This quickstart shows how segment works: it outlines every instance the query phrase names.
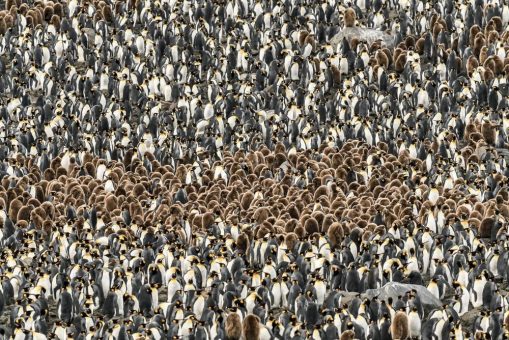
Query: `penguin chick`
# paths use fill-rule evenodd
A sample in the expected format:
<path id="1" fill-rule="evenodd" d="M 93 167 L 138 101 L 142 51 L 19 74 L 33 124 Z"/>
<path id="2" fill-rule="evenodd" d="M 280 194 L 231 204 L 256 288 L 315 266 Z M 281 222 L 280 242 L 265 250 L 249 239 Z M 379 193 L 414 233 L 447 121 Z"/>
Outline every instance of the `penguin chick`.
<path id="1" fill-rule="evenodd" d="M 299 39 L 299 44 L 300 46 L 304 46 L 304 45 L 309 34 L 310 33 L 304 30 L 299 33 L 298 41 Z"/>
<path id="2" fill-rule="evenodd" d="M 250 315 L 247 315 L 243 322 L 243 327 L 242 325 L 244 338 L 246 340 L 257 340 L 259 339 L 260 331 L 260 324 L 258 316 L 252 314 L 248 314 Z"/>
<path id="3" fill-rule="evenodd" d="M 254 199 L 254 195 L 251 191 L 247 191 L 242 197 L 241 202 L 241 206 L 243 210 L 248 210 L 251 204 Z"/>
<path id="4" fill-rule="evenodd" d="M 285 243 L 288 249 L 293 250 L 298 240 L 298 236 L 294 233 L 293 232 L 291 233 L 286 234 L 285 239 Z"/>
<path id="5" fill-rule="evenodd" d="M 394 318 L 392 322 L 391 327 L 392 338 L 395 340 L 403 340 L 408 338 L 409 334 L 409 328 L 408 317 L 405 312 L 399 311 L 394 316 Z"/>
<path id="6" fill-rule="evenodd" d="M 483 219 L 479 228 L 479 233 L 481 238 L 487 238 L 491 236 L 492 230 L 495 226 L 495 221 L 494 219 L 490 217 L 487 217 Z"/>
<path id="7" fill-rule="evenodd" d="M 347 330 L 343 332 L 340 337 L 340 340 L 354 340 L 355 338 L 355 332 L 352 330 Z"/>
<path id="8" fill-rule="evenodd" d="M 304 43 L 304 45 L 309 44 L 313 47 L 313 50 L 316 49 L 316 43 L 313 37 L 313 35 L 308 35 L 305 40 Z"/>
<path id="9" fill-rule="evenodd" d="M 332 246 L 335 247 L 341 244 L 342 241 L 344 237 L 344 232 L 343 227 L 338 222 L 332 224 L 329 228 L 328 232 L 328 236 Z"/>
<path id="10" fill-rule="evenodd" d="M 27 206 L 25 205 L 20 208 L 17 215 L 17 219 L 15 219 L 19 222 L 20 221 L 30 221 L 30 215 L 32 208 L 31 206 Z"/>
<path id="11" fill-rule="evenodd" d="M 8 10 L 14 5 L 16 5 L 16 4 L 15 0 L 7 0 L 5 3 L 5 9 Z"/>
<path id="12" fill-rule="evenodd" d="M 493 16 L 490 20 L 491 23 L 492 21 L 495 30 L 499 33 L 500 33 L 503 31 L 504 27 L 504 25 L 502 20 L 500 16 Z"/>
<path id="13" fill-rule="evenodd" d="M 51 18 L 50 23 L 54 26 L 56 30 L 59 30 L 60 28 L 60 17 L 54 14 Z"/>
<path id="14" fill-rule="evenodd" d="M 316 232 L 319 232 L 319 227 L 318 223 L 315 218 L 311 217 L 312 218 L 308 218 L 304 224 L 304 227 L 308 235 L 310 235 Z"/>
<path id="15" fill-rule="evenodd" d="M 490 145 L 494 145 L 496 140 L 496 129 L 494 125 L 490 122 L 484 122 L 482 125 L 481 129 L 481 133 L 486 142 Z"/>
<path id="16" fill-rule="evenodd" d="M 102 10 L 102 16 L 104 20 L 111 23 L 111 21 L 112 23 L 114 18 L 113 13 L 110 6 L 109 5 L 105 5 Z"/>
<path id="17" fill-rule="evenodd" d="M 479 63 L 476 57 L 472 55 L 467 59 L 466 69 L 468 74 L 471 75 L 479 65 Z"/>
<path id="18" fill-rule="evenodd" d="M 240 317 L 237 313 L 230 313 L 226 319 L 225 325 L 226 339 L 229 340 L 237 340 L 241 338 L 242 334 L 242 325 Z"/>
<path id="19" fill-rule="evenodd" d="M 55 5 L 54 3 L 53 9 L 54 15 L 57 15 L 60 19 L 64 14 L 64 13 L 62 5 L 63 4 L 57 3 Z"/>
<path id="20" fill-rule="evenodd" d="M 14 223 L 17 221 L 18 214 L 22 207 L 23 207 L 23 203 L 19 200 L 18 199 L 14 199 L 10 204 L 8 216 L 9 215 L 11 219 Z"/>
<path id="21" fill-rule="evenodd" d="M 389 60 L 387 56 L 383 51 L 379 50 L 378 50 L 375 55 L 376 60 L 378 65 L 384 68 L 385 69 L 387 69 L 389 65 Z"/>
<path id="22" fill-rule="evenodd" d="M 406 62 L 406 52 L 407 51 L 403 52 L 395 59 L 394 69 L 395 67 L 396 72 L 400 73 L 403 72 Z"/>
<path id="23" fill-rule="evenodd" d="M 331 71 L 333 78 L 334 84 L 338 87 L 341 82 L 341 73 L 340 69 L 336 66 L 335 65 L 331 65 Z"/>
<path id="24" fill-rule="evenodd" d="M 44 19 L 46 22 L 50 22 L 51 19 L 54 13 L 53 7 L 51 6 L 46 6 L 43 11 L 43 15 Z"/>
<path id="25" fill-rule="evenodd" d="M 347 8 L 344 15 L 344 23 L 345 27 L 353 27 L 355 26 L 356 16 L 355 10 L 352 8 Z"/>
<path id="26" fill-rule="evenodd" d="M 249 246 L 250 242 L 248 237 L 245 233 L 241 233 L 238 237 L 236 242 L 237 250 L 242 254 L 246 254 L 248 251 Z"/>
<path id="27" fill-rule="evenodd" d="M 4 18 L 2 18 L 4 17 L 0 18 L 0 35 L 6 34 L 5 33 L 7 30 L 7 25 Z"/>

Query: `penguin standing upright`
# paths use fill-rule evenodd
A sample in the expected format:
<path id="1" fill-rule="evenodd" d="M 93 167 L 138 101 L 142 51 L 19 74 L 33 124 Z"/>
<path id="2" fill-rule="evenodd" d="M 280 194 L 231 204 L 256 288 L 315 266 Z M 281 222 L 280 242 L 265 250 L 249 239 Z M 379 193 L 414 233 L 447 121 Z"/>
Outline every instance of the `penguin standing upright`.
<path id="1" fill-rule="evenodd" d="M 412 338 L 419 338 L 421 335 L 421 316 L 419 315 L 417 307 L 414 306 L 408 314 L 408 323 L 409 337 Z"/>
<path id="2" fill-rule="evenodd" d="M 226 339 L 233 340 L 239 340 L 241 337 L 243 333 L 242 323 L 240 317 L 237 313 L 229 313 L 226 319 L 225 324 L 225 331 Z"/>
<path id="3" fill-rule="evenodd" d="M 242 328 L 242 332 L 244 339 L 259 339 L 260 331 L 260 322 L 258 317 L 252 314 L 248 314 L 244 319 L 243 321 Z"/>
<path id="4" fill-rule="evenodd" d="M 65 284 L 62 288 L 63 290 L 60 295 L 60 297 L 58 305 L 57 314 L 60 320 L 64 322 L 69 323 L 73 320 L 74 314 L 74 305 L 72 293 L 70 291 L 71 287 Z"/>
<path id="5" fill-rule="evenodd" d="M 152 303 L 152 290 L 150 286 L 151 285 L 146 284 L 142 286 L 141 286 L 137 296 L 138 301 L 140 310 L 144 315 L 148 316 L 152 314 L 152 310 L 154 307 Z"/>
<path id="6" fill-rule="evenodd" d="M 391 334 L 393 339 L 406 339 L 408 338 L 410 333 L 409 324 L 409 320 L 407 314 L 403 311 L 399 311 L 394 315 L 394 319 L 392 320 L 391 329 Z"/>

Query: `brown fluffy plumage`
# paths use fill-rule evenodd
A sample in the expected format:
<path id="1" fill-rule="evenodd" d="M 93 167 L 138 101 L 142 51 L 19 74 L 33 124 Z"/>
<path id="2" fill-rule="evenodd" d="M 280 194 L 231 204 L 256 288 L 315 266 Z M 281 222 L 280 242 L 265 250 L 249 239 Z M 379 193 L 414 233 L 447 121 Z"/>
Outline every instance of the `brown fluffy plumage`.
<path id="1" fill-rule="evenodd" d="M 19 13 L 23 15 L 26 15 L 29 9 L 29 6 L 25 3 L 23 3 L 19 8 Z"/>
<path id="2" fill-rule="evenodd" d="M 469 36 L 469 45 L 472 46 L 473 46 L 476 35 L 480 32 L 481 32 L 481 28 L 477 25 L 473 25 L 470 29 Z"/>
<path id="3" fill-rule="evenodd" d="M 28 205 L 24 205 L 19 209 L 16 220 L 18 222 L 23 220 L 28 222 L 29 220 L 30 222 L 30 215 L 33 208 L 33 206 Z"/>
<path id="4" fill-rule="evenodd" d="M 301 239 L 304 239 L 306 236 L 306 232 L 303 226 L 302 225 L 298 225 L 294 230 L 295 234 Z"/>
<path id="5" fill-rule="evenodd" d="M 326 214 L 328 215 L 325 215 L 323 220 L 321 224 L 321 232 L 325 234 L 328 232 L 330 227 L 336 220 L 335 216 L 331 214 Z"/>
<path id="6" fill-rule="evenodd" d="M 4 18 L 2 18 L 4 17 L 0 18 L 0 34 L 4 35 L 7 30 L 7 25 Z"/>
<path id="7" fill-rule="evenodd" d="M 237 313 L 229 313 L 226 319 L 225 324 L 225 335 L 227 340 L 238 340 L 241 338 L 242 334 L 242 325 L 240 317 Z"/>
<path id="8" fill-rule="evenodd" d="M 115 196 L 114 195 L 110 195 L 105 198 L 105 206 L 107 211 L 112 211 L 116 209 L 117 207 L 117 200 Z"/>
<path id="9" fill-rule="evenodd" d="M 304 46 L 306 39 L 310 33 L 304 30 L 302 31 L 300 31 L 299 34 L 298 40 L 300 46 Z"/>
<path id="10" fill-rule="evenodd" d="M 254 198 L 254 196 L 253 192 L 249 191 L 248 191 L 242 195 L 241 202 L 241 206 L 243 210 L 248 210 Z"/>
<path id="11" fill-rule="evenodd" d="M 487 82 L 494 79 L 495 78 L 495 74 L 494 73 L 490 68 L 486 68 L 483 73 L 482 75 L 482 79 L 486 82 Z"/>
<path id="12" fill-rule="evenodd" d="M 442 32 L 444 30 L 444 26 L 440 23 L 436 22 L 434 26 L 433 24 L 432 32 L 434 40 L 436 41 L 437 38 L 441 31 Z"/>
<path id="13" fill-rule="evenodd" d="M 246 254 L 248 251 L 250 243 L 249 238 L 246 233 L 241 233 L 238 237 L 236 241 L 237 250 L 242 254 Z"/>
<path id="14" fill-rule="evenodd" d="M 14 20 L 11 14 L 6 14 L 8 15 L 5 15 L 4 19 L 6 27 L 6 29 L 8 29 L 13 26 L 14 22 Z"/>
<path id="15" fill-rule="evenodd" d="M 16 1 L 14 0 L 6 0 L 5 4 L 5 8 L 6 10 L 10 10 L 10 8 L 14 5 L 16 5 Z"/>
<path id="16" fill-rule="evenodd" d="M 397 340 L 404 340 L 408 338 L 409 334 L 408 316 L 407 316 L 405 312 L 401 311 L 399 311 L 394 315 L 394 319 L 392 320 L 391 329 L 392 339 Z"/>
<path id="17" fill-rule="evenodd" d="M 309 44 L 313 47 L 314 50 L 316 47 L 316 43 L 314 38 L 312 34 L 311 34 L 307 36 L 304 42 L 304 45 Z"/>
<path id="18" fill-rule="evenodd" d="M 125 3 L 122 1 L 116 1 L 114 5 L 115 11 L 115 13 L 119 14 L 123 12 L 125 9 Z"/>
<path id="19" fill-rule="evenodd" d="M 482 238 L 488 238 L 490 237 L 495 224 L 495 220 L 491 217 L 487 217 L 483 219 L 479 228 L 479 236 Z"/>
<path id="20" fill-rule="evenodd" d="M 501 33 L 503 31 L 504 27 L 503 22 L 501 18 L 502 17 L 497 16 L 493 16 L 490 20 L 490 22 L 492 22 L 494 26 L 494 29 L 499 33 Z"/>
<path id="21" fill-rule="evenodd" d="M 38 8 L 40 7 L 35 7 L 33 10 L 34 15 L 35 13 L 34 19 L 36 19 L 36 26 L 38 25 L 42 25 L 43 21 L 43 16 L 42 9 Z"/>
<path id="22" fill-rule="evenodd" d="M 20 210 L 23 206 L 23 204 L 19 199 L 15 199 L 10 202 L 8 213 L 9 218 L 15 223 L 17 220 L 18 214 Z"/>
<path id="23" fill-rule="evenodd" d="M 262 223 L 269 218 L 270 214 L 270 210 L 266 207 L 260 207 L 254 212 L 253 217 L 258 224 L 260 224 Z"/>
<path id="24" fill-rule="evenodd" d="M 496 75 L 499 75 L 503 73 L 504 69 L 504 62 L 500 56 L 496 55 L 492 56 L 491 57 L 495 64 L 495 66 L 494 71 Z"/>
<path id="25" fill-rule="evenodd" d="M 485 39 L 482 33 L 478 33 L 477 37 L 474 40 L 473 48 L 474 52 L 474 55 L 478 57 L 480 56 L 480 53 L 482 48 L 485 44 Z"/>
<path id="26" fill-rule="evenodd" d="M 128 0 L 128 6 L 129 10 L 132 10 L 136 9 L 138 1 L 136 0 Z"/>
<path id="27" fill-rule="evenodd" d="M 285 243 L 288 249 L 293 250 L 298 241 L 298 236 L 294 233 L 293 232 L 291 233 L 286 234 L 285 239 Z"/>
<path id="28" fill-rule="evenodd" d="M 347 8 L 344 14 L 344 26 L 347 27 L 353 27 L 355 26 L 356 18 L 356 13 L 354 9 L 352 8 Z"/>
<path id="29" fill-rule="evenodd" d="M 464 133 L 465 139 L 465 140 L 470 141 L 468 140 L 473 140 L 473 135 L 477 133 L 478 133 L 477 126 L 471 123 L 467 123 L 469 124 L 466 124 Z"/>
<path id="30" fill-rule="evenodd" d="M 46 6 L 43 11 L 43 15 L 44 19 L 46 22 L 50 22 L 51 19 L 54 14 L 54 11 L 52 6 Z"/>
<path id="31" fill-rule="evenodd" d="M 315 218 L 311 217 L 309 218 L 308 218 L 304 224 L 304 228 L 307 234 L 310 235 L 316 232 L 319 232 L 320 230 L 319 224 L 317 220 Z"/>
<path id="32" fill-rule="evenodd" d="M 496 126 L 492 123 L 488 121 L 484 121 L 481 127 L 481 135 L 482 133 L 484 139 L 488 144 L 493 146 L 495 144 L 496 140 Z"/>
<path id="33" fill-rule="evenodd" d="M 402 52 L 395 60 L 394 69 L 397 70 L 395 71 L 400 73 L 404 70 L 406 62 L 406 52 Z"/>
<path id="34" fill-rule="evenodd" d="M 43 217 L 36 213 L 36 212 L 35 208 L 31 213 L 30 215 L 30 219 L 34 224 L 37 229 L 42 229 L 44 221 Z"/>
<path id="35" fill-rule="evenodd" d="M 202 222 L 202 227 L 205 231 L 206 230 L 211 227 L 214 223 L 215 217 L 214 219 L 214 214 L 210 212 L 207 212 L 203 214 L 201 218 Z"/>
<path id="36" fill-rule="evenodd" d="M 347 330 L 343 332 L 342 331 L 340 338 L 340 340 L 354 340 L 355 338 L 355 334 L 353 330 Z"/>
<path id="37" fill-rule="evenodd" d="M 342 226 L 338 222 L 334 222 L 329 228 L 328 232 L 328 236 L 332 246 L 335 247 L 339 246 L 342 241 L 344 237 L 344 231 Z"/>
<path id="38" fill-rule="evenodd" d="M 114 21 L 114 17 L 113 12 L 110 6 L 109 5 L 105 5 L 102 9 L 102 15 L 104 20 L 111 23 L 112 22 Z"/>
<path id="39" fill-rule="evenodd" d="M 472 55 L 467 59 L 466 69 L 468 74 L 472 74 L 474 71 L 479 65 L 479 63 L 476 57 Z"/>
<path id="40" fill-rule="evenodd" d="M 405 44 L 408 48 L 413 47 L 414 47 L 416 39 L 412 36 L 407 36 L 405 39 Z"/>
<path id="41" fill-rule="evenodd" d="M 380 50 L 376 52 L 375 57 L 378 65 L 384 68 L 385 69 L 387 69 L 389 65 L 389 60 L 385 52 L 384 52 Z"/>
<path id="42" fill-rule="evenodd" d="M 487 40 L 488 40 L 488 44 L 492 44 L 496 42 L 499 38 L 499 33 L 496 31 L 493 31 L 489 32 Z"/>
<path id="43" fill-rule="evenodd" d="M 242 324 L 243 331 L 243 335 L 245 340 L 257 340 L 259 339 L 260 329 L 260 324 L 259 317 L 255 315 L 251 314 L 248 314 L 243 321 L 243 326 Z"/>
<path id="44" fill-rule="evenodd" d="M 56 16 L 61 17 L 65 14 L 64 13 L 62 4 L 58 3 L 56 3 L 53 5 L 53 9 L 54 15 L 58 15 Z"/>
<path id="45" fill-rule="evenodd" d="M 331 69 L 332 77 L 334 82 L 334 86 L 338 87 L 341 83 L 341 73 L 340 69 L 336 66 L 335 65 L 331 65 Z"/>

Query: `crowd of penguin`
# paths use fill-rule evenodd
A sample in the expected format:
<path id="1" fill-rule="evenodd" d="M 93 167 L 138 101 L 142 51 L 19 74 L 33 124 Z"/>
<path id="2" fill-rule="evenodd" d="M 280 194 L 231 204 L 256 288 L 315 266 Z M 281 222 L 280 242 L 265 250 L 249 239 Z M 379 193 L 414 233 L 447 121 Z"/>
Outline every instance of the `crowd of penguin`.
<path id="1" fill-rule="evenodd" d="M 509 189 L 508 140 L 509 128 L 509 3 L 504 0 L 341 0 L 127 0 L 36 1 L 5 0 L 0 20 L 0 339 L 342 339 L 509 339 Z M 443 304 L 430 310 L 415 288 L 396 298 L 367 297 L 366 292 L 393 282 L 423 286 Z M 348 26 L 380 30 L 395 37 L 392 45 L 359 36 L 332 43 L 333 37 Z"/>

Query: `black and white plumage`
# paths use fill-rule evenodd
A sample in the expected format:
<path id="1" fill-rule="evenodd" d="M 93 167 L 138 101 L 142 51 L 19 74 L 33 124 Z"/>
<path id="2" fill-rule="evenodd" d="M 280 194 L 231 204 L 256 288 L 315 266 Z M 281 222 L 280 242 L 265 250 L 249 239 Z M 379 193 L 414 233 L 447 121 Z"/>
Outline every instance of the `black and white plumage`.
<path id="1" fill-rule="evenodd" d="M 432 5 L 421 1 L 231 1 L 119 1 L 21 2 L 8 0 L 0 14 L 0 281 L 0 313 L 11 312 L 1 330 L 15 339 L 187 337 L 204 339 L 249 336 L 257 338 L 385 338 L 399 336 L 481 337 L 490 332 L 493 339 L 508 333 L 508 299 L 502 288 L 507 279 L 508 231 L 507 100 L 509 6 L 500 2 L 453 3 L 446 0 Z M 409 289 L 396 296 L 370 296 L 367 291 L 396 283 Z M 473 308 L 481 312 L 469 330 L 460 319 Z"/>

